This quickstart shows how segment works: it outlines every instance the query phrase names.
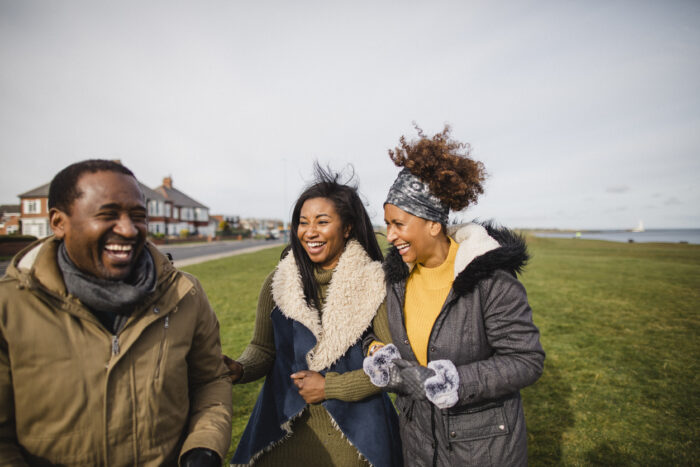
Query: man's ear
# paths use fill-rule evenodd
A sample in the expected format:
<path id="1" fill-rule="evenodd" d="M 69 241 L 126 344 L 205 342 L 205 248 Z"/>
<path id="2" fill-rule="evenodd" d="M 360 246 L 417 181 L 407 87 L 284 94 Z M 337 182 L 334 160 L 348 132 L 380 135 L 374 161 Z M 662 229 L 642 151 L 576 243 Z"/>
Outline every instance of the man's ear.
<path id="1" fill-rule="evenodd" d="M 66 213 L 56 208 L 51 208 L 49 212 L 49 223 L 51 228 L 55 235 L 59 239 L 63 239 L 65 235 L 65 227 L 68 217 Z"/>
<path id="2" fill-rule="evenodd" d="M 347 239 L 348 239 L 352 230 L 352 226 L 350 225 L 346 225 L 344 229 L 344 238 Z"/>

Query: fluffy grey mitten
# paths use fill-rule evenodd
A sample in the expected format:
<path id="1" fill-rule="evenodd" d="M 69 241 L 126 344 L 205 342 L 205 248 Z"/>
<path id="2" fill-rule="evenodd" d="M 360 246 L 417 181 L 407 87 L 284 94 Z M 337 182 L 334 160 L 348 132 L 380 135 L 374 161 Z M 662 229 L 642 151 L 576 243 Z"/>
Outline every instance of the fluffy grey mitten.
<path id="1" fill-rule="evenodd" d="M 389 383 L 390 377 L 390 368 L 393 366 L 392 361 L 401 357 L 397 348 L 391 343 L 380 348 L 371 356 L 366 357 L 363 361 L 363 370 L 369 377 L 371 382 L 378 387 L 384 387 Z"/>
<path id="2" fill-rule="evenodd" d="M 425 392 L 428 399 L 439 408 L 443 409 L 452 407 L 458 402 L 459 375 L 455 366 L 450 360 L 436 360 L 428 363 L 428 368 L 434 370 L 434 375 L 425 380 Z"/>

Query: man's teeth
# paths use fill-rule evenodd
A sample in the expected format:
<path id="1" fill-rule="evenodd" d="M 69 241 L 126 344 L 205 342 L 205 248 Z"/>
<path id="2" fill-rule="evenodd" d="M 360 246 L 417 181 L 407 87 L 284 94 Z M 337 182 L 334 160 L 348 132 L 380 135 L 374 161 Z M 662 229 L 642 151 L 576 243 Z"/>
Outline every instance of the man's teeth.
<path id="1" fill-rule="evenodd" d="M 325 242 L 307 242 L 308 246 L 311 247 L 319 247 L 325 244 Z"/>
<path id="2" fill-rule="evenodd" d="M 396 246 L 396 247 L 398 250 L 402 250 L 408 248 L 410 244 L 408 243 L 405 243 L 401 244 Z"/>
<path id="3" fill-rule="evenodd" d="M 126 245 L 112 244 L 110 245 L 106 245 L 105 248 L 110 251 L 117 252 L 129 252 L 133 249 L 133 245 Z"/>

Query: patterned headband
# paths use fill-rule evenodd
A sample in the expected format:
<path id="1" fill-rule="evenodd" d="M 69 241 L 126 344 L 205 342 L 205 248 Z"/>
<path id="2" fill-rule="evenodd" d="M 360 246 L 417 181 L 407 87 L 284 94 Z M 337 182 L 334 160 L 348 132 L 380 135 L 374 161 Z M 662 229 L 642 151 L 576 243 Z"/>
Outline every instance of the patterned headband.
<path id="1" fill-rule="evenodd" d="M 392 204 L 409 213 L 427 220 L 438 222 L 444 225 L 448 223 L 449 208 L 440 201 L 440 199 L 431 192 L 428 185 L 411 173 L 408 169 L 404 168 L 400 173 L 390 189 L 386 200 L 384 204 Z"/>

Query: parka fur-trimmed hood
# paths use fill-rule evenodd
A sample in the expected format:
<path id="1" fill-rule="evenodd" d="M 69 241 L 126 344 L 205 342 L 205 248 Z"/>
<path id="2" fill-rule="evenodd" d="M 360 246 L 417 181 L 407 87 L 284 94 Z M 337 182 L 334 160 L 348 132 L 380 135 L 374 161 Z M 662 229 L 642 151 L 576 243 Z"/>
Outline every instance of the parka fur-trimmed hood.
<path id="1" fill-rule="evenodd" d="M 448 227 L 448 233 L 459 245 L 455 263 L 455 267 L 453 289 L 458 296 L 463 296 L 473 291 L 476 286 L 480 281 L 493 275 L 496 270 L 502 269 L 514 275 L 521 273 L 530 257 L 523 237 L 509 229 L 497 226 L 490 221 L 482 224 L 474 222 Z M 387 283 L 393 284 L 405 281 L 408 277 L 413 266 L 411 263 L 404 263 L 396 247 L 391 247 L 383 265 Z"/>

